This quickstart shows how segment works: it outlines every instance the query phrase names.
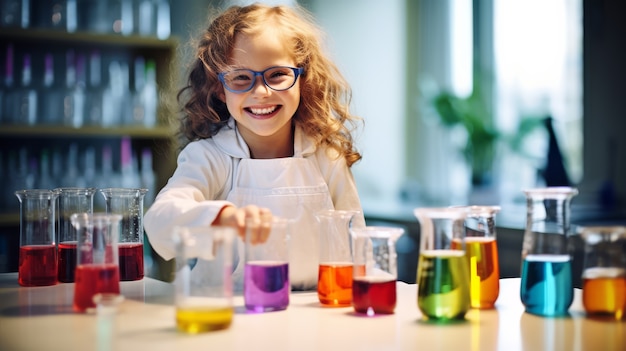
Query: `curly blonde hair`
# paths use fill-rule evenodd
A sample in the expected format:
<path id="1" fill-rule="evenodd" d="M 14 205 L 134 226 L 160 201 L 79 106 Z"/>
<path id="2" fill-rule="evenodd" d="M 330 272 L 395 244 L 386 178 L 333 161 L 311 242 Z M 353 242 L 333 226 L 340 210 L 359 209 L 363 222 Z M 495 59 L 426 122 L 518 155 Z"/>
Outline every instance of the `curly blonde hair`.
<path id="1" fill-rule="evenodd" d="M 178 93 L 177 98 L 182 108 L 182 116 L 180 132 L 188 141 L 209 138 L 215 135 L 227 122 L 230 116 L 225 103 L 218 98 L 224 89 L 218 78 L 218 73 L 228 69 L 228 63 L 237 34 L 254 34 L 269 27 L 273 29 L 280 28 L 284 37 L 290 45 L 296 66 L 304 68 L 304 74 L 300 77 L 301 99 L 293 120 L 305 133 L 313 138 L 318 145 L 325 145 L 335 150 L 346 159 L 349 167 L 361 159 L 360 153 L 356 150 L 352 135 L 361 119 L 350 113 L 351 89 L 335 65 L 323 52 L 321 45 L 322 31 L 316 26 L 310 13 L 299 7 L 275 6 L 271 7 L 259 3 L 243 7 L 231 6 L 212 20 L 197 42 L 195 57 L 191 64 L 186 84 Z"/>

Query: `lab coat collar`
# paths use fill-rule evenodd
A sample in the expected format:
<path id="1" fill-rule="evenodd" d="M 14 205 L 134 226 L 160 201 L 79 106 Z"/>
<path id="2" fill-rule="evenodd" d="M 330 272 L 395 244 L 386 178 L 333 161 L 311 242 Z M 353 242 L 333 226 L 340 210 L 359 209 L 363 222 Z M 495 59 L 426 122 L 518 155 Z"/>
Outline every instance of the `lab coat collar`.
<path id="1" fill-rule="evenodd" d="M 232 157 L 244 159 L 248 159 L 251 158 L 249 148 L 238 130 L 236 122 L 232 117 L 228 120 L 228 124 L 224 127 L 214 136 L 212 138 L 219 149 Z M 317 150 L 313 139 L 309 137 L 296 125 L 294 139 L 294 157 L 306 157 L 312 154 Z"/>

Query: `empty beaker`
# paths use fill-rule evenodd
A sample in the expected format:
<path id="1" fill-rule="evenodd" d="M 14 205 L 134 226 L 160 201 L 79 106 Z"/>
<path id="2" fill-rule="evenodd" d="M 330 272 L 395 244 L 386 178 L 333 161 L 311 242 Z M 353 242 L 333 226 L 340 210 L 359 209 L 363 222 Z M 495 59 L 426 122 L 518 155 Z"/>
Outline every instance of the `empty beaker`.
<path id="1" fill-rule="evenodd" d="M 487 309 L 494 308 L 495 303 L 499 295 L 499 267 L 495 220 L 496 215 L 500 208 L 499 206 L 470 206 L 466 207 L 467 212 L 465 222 L 465 245 L 466 257 L 468 261 L 470 277 L 470 307 L 480 309 Z"/>
<path id="2" fill-rule="evenodd" d="M 316 213 L 316 218 L 318 222 L 320 239 L 319 244 L 319 254 L 318 287 L 317 285 L 318 298 L 321 304 L 327 306 L 350 306 L 352 302 L 353 261 L 350 232 L 349 231 L 352 219 L 358 213 L 357 211 L 335 210 L 327 210 Z"/>
<path id="3" fill-rule="evenodd" d="M 585 244 L 583 270 L 582 276 L 583 282 L 583 305 L 587 314 L 599 317 L 607 317 L 619 320 L 625 316 L 626 304 L 626 226 L 591 226 L 578 228 Z"/>
<path id="4" fill-rule="evenodd" d="M 174 239 L 176 243 L 176 265 L 175 282 L 176 292 L 175 297 L 177 329 L 183 332 L 194 334 L 208 331 L 224 329 L 230 326 L 234 315 L 232 274 L 233 270 L 233 247 L 236 234 L 234 228 L 223 226 L 209 226 L 195 227 L 177 226 L 174 231 Z M 202 268 L 194 271 L 194 267 Z"/>
<path id="5" fill-rule="evenodd" d="M 18 276 L 18 283 L 22 286 L 45 286 L 57 284 L 58 265 L 57 260 L 57 251 L 55 237 L 55 216 L 56 200 L 58 195 L 56 191 L 40 189 L 17 190 L 15 194 L 20 202 L 20 242 Z"/>
<path id="6" fill-rule="evenodd" d="M 527 200 L 527 216 L 521 256 L 522 264 L 520 296 L 527 312 L 542 316 L 557 316 L 566 315 L 573 300 L 573 290 L 571 256 L 568 250 L 568 241 L 570 233 L 570 201 L 578 193 L 577 189 L 568 187 L 549 187 L 524 190 Z"/>
<path id="7" fill-rule="evenodd" d="M 463 319 L 470 307 L 469 276 L 469 270 L 467 261 L 465 257 L 465 247 L 464 240 L 465 234 L 464 223 L 467 212 L 464 208 L 416 208 L 414 213 L 420 223 L 420 251 L 418 265 L 417 279 L 418 289 L 417 304 L 425 319 L 440 321 Z"/>
<path id="8" fill-rule="evenodd" d="M 354 266 L 353 271 L 352 296 L 352 304 L 356 312 L 366 314 L 370 316 L 377 314 L 393 314 L 396 306 L 397 257 L 395 245 L 398 239 L 404 232 L 403 228 L 376 226 L 367 226 L 351 229 L 354 250 L 353 255 Z"/>
<path id="9" fill-rule="evenodd" d="M 263 312 L 283 310 L 289 306 L 289 295 L 291 289 L 289 275 L 289 220 L 282 218 L 275 217 L 268 223 L 250 219 L 246 222 L 245 245 L 244 289 L 244 300 L 246 309 L 251 312 Z M 262 237 L 266 241 L 257 240 Z M 269 236 L 263 233 L 269 231 Z"/>
<path id="10" fill-rule="evenodd" d="M 93 213 L 93 196 L 96 190 L 95 188 L 83 188 L 65 187 L 55 189 L 58 193 L 58 282 L 74 282 L 74 275 L 77 257 L 76 246 L 77 241 L 76 230 L 72 224 L 70 218 L 73 213 Z"/>
<path id="11" fill-rule="evenodd" d="M 112 214 L 118 214 L 122 216 L 121 229 L 119 241 L 119 257 L 120 279 L 123 281 L 130 281 L 143 279 L 144 275 L 144 253 L 143 246 L 144 240 L 143 217 L 143 201 L 148 189 L 140 188 L 107 188 L 99 190 L 105 199 L 106 212 Z"/>
<path id="12" fill-rule="evenodd" d="M 75 311 L 82 312 L 93 310 L 96 306 L 93 297 L 97 294 L 120 294 L 120 282 L 118 252 L 118 240 L 120 229 L 121 215 L 101 213 L 75 213 L 69 217 L 72 224 L 77 230 L 77 263 L 75 273 L 75 282 L 73 306 Z"/>

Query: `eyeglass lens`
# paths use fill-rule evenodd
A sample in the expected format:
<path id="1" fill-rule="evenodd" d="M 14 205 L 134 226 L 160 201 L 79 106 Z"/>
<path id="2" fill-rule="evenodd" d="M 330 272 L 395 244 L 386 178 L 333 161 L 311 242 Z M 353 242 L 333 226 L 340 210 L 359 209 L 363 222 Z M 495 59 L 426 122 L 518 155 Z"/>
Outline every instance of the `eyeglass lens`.
<path id="1" fill-rule="evenodd" d="M 290 88 L 295 84 L 296 76 L 293 69 L 289 67 L 273 67 L 263 72 L 263 79 L 265 84 L 275 90 L 285 90 Z M 245 69 L 231 71 L 223 74 L 224 82 L 229 89 L 236 91 L 248 91 L 254 84 L 256 75 L 254 71 Z"/>

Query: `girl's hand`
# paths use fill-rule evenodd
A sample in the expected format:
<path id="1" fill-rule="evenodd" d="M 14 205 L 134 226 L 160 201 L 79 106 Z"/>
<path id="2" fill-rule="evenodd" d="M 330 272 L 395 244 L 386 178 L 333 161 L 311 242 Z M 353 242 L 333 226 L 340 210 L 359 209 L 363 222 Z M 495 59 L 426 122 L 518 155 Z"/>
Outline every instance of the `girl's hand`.
<path id="1" fill-rule="evenodd" d="M 239 236 L 245 241 L 245 237 L 248 224 L 252 224 L 250 228 L 250 240 L 252 244 L 256 244 L 265 242 L 269 235 L 271 227 L 272 215 L 270 209 L 259 207 L 255 205 L 248 205 L 241 208 L 237 208 L 233 206 L 227 206 L 222 209 L 213 223 L 215 225 L 220 225 L 231 226 L 235 228 Z"/>

